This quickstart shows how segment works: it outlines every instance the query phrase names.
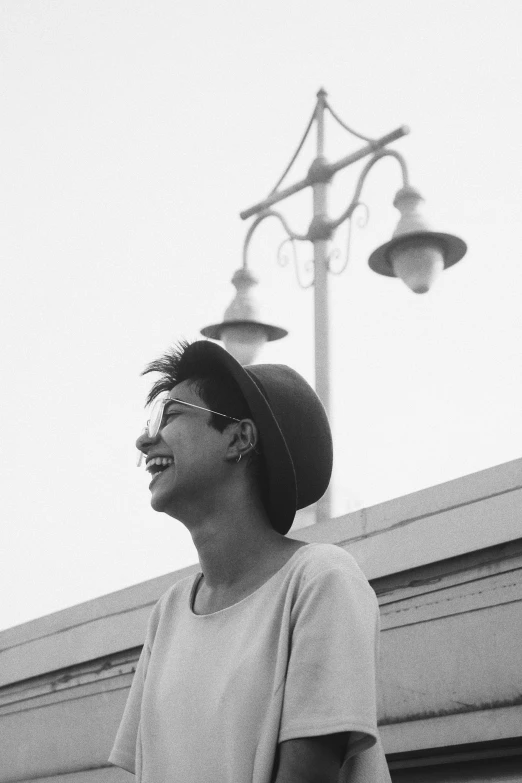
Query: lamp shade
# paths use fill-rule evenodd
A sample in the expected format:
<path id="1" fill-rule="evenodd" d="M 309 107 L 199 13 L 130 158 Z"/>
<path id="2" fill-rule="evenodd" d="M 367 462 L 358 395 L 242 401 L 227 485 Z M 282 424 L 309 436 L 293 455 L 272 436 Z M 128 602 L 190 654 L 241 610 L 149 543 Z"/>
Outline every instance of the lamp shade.
<path id="1" fill-rule="evenodd" d="M 260 318 L 260 305 L 252 291 L 253 287 L 258 284 L 258 280 L 248 268 L 243 267 L 235 272 L 231 282 L 236 287 L 236 295 L 225 312 L 223 321 L 217 324 L 213 324 L 201 329 L 201 334 L 212 339 L 223 341 L 226 349 L 243 365 L 253 363 L 259 351 L 266 342 L 283 338 L 288 334 L 287 330 L 269 324 Z"/>
<path id="2" fill-rule="evenodd" d="M 225 323 L 221 331 L 221 338 L 227 351 L 243 366 L 253 364 L 261 349 L 268 340 L 268 336 L 266 328 L 261 324 L 253 322 L 240 321 Z"/>
<path id="3" fill-rule="evenodd" d="M 394 205 L 399 211 L 401 215 L 391 240 L 378 248 L 371 255 L 368 262 L 371 269 L 381 275 L 400 277 L 416 293 L 425 293 L 442 270 L 456 263 L 465 255 L 467 248 L 465 241 L 451 234 L 433 231 L 423 214 L 421 205 L 424 200 L 418 190 L 408 185 L 399 190 L 394 200 Z"/>

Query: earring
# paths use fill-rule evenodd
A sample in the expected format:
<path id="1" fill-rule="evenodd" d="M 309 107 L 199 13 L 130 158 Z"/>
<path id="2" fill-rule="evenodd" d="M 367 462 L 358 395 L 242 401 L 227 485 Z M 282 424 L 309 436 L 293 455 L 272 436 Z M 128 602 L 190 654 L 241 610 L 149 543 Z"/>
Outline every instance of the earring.
<path id="1" fill-rule="evenodd" d="M 237 465 L 238 463 L 239 465 L 239 461 L 240 462 L 242 457 L 242 453 L 241 452 L 235 461 Z"/>

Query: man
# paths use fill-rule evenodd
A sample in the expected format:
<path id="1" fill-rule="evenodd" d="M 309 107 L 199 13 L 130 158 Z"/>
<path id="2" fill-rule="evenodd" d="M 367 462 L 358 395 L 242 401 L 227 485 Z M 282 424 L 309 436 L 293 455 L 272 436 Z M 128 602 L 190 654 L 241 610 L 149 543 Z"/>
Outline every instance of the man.
<path id="1" fill-rule="evenodd" d="M 136 444 L 153 478 L 150 485 L 152 507 L 181 521 L 190 531 L 199 556 L 201 574 L 178 581 L 155 605 L 110 762 L 134 773 L 142 783 L 385 783 L 390 780 L 376 725 L 375 671 L 379 614 L 375 594 L 350 554 L 331 544 L 310 544 L 285 537 L 298 510 L 318 500 L 328 487 L 332 466 L 332 441 L 326 414 L 313 389 L 294 371 L 283 365 L 257 365 L 244 368 L 214 342 L 184 344 L 147 367 L 145 372 L 161 372 L 147 399 L 154 404 L 147 426 Z"/>

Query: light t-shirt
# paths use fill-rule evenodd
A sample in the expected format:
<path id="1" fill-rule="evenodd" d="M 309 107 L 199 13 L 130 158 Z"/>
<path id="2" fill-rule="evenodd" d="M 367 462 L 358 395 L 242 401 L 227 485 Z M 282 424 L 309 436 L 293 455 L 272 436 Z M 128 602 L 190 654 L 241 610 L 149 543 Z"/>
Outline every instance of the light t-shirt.
<path id="1" fill-rule="evenodd" d="M 198 615 L 192 611 L 193 599 L 201 574 L 180 580 L 163 595 L 153 610 L 143 648 L 109 762 L 136 774 L 139 783 L 271 783 L 278 743 L 294 738 L 349 732 L 349 742 L 339 780 L 360 783 L 388 783 L 390 779 L 376 724 L 376 673 L 379 621 L 379 611 L 375 594 L 352 556 L 336 545 L 315 543 L 301 546 L 278 572 L 242 601 L 212 614 Z"/>

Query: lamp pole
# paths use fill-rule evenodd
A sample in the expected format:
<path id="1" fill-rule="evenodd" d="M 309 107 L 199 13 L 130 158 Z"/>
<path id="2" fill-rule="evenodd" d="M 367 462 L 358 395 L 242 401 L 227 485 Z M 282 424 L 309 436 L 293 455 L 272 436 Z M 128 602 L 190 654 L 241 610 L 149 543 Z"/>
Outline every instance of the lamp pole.
<path id="1" fill-rule="evenodd" d="M 371 270 L 388 277 L 399 277 L 416 293 L 425 293 L 442 270 L 458 262 L 466 253 L 466 244 L 456 236 L 432 230 L 421 211 L 422 195 L 410 185 L 406 163 L 401 154 L 386 147 L 410 132 L 405 125 L 378 139 L 369 138 L 349 128 L 337 115 L 328 103 L 326 90 L 318 90 L 315 108 L 300 144 L 285 171 L 266 199 L 239 214 L 243 220 L 256 216 L 244 240 L 242 268 L 235 272 L 232 282 L 237 291 L 221 322 L 201 329 L 203 335 L 224 342 L 227 349 L 243 364 L 252 364 L 260 347 L 266 342 L 286 336 L 287 330 L 272 325 L 260 317 L 260 306 L 252 290 L 258 282 L 248 267 L 248 248 L 254 232 L 261 222 L 271 217 L 278 219 L 287 235 L 279 249 L 279 254 L 286 243 L 291 242 L 298 281 L 303 288 L 314 285 L 314 312 L 315 388 L 330 417 L 330 350 L 329 327 L 329 274 L 334 273 L 330 264 L 330 244 L 335 231 L 344 222 L 348 220 L 351 234 L 351 220 L 356 208 L 364 204 L 359 200 L 368 172 L 383 157 L 390 156 L 397 160 L 401 169 L 403 183 L 393 202 L 401 216 L 391 240 L 375 250 L 368 260 Z M 328 193 L 331 182 L 336 173 L 366 157 L 370 157 L 359 177 L 352 200 L 344 212 L 336 220 L 328 216 Z M 299 234 L 291 230 L 284 216 L 272 206 L 310 186 L 313 194 L 313 217 L 306 234 Z M 365 146 L 333 163 L 327 161 L 324 154 L 326 111 L 352 135 L 367 142 Z M 316 156 L 309 169 L 306 177 L 293 185 L 279 189 L 298 155 L 314 123 L 317 135 Z M 314 278 L 308 285 L 302 284 L 295 247 L 297 241 L 312 242 L 314 250 Z M 330 519 L 331 510 L 329 490 L 317 504 L 317 522 Z M 348 259 L 349 247 L 346 260 L 338 274 L 345 269 Z"/>
<path id="2" fill-rule="evenodd" d="M 328 415 L 330 415 L 330 386 L 329 382 L 330 366 L 329 306 L 328 283 L 328 265 L 330 240 L 319 230 L 318 235 L 313 237 L 315 275 L 314 280 L 314 319 L 315 381 L 316 391 L 323 404 Z M 328 222 L 328 195 L 329 181 L 318 181 L 313 184 L 313 214 L 312 227 L 319 227 Z M 315 161 L 324 162 L 324 118 L 326 93 L 322 88 L 318 94 L 318 100 L 316 108 L 317 138 L 317 156 Z M 326 514 L 329 509 L 323 508 Z"/>

